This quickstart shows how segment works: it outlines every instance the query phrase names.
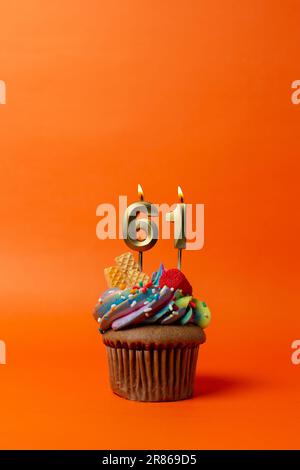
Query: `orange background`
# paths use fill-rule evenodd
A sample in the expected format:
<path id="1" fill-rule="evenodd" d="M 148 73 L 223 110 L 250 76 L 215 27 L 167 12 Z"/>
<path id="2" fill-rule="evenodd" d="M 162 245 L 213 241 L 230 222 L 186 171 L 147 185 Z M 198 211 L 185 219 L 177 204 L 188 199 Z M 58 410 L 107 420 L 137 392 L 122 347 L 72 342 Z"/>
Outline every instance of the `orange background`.
<path id="1" fill-rule="evenodd" d="M 299 196 L 299 137 L 300 107 L 291 103 L 291 83 L 299 77 L 300 6 L 298 0 L 131 1 L 12 0 L 0 4 L 0 78 L 7 83 L 7 104 L 0 107 L 0 184 L 1 202 L 0 263 L 0 338 L 7 344 L 7 365 L 0 367 L 0 448 L 186 448 L 299 448 L 299 391 L 300 367 L 291 365 L 291 342 L 300 337 L 299 303 L 299 214 L 295 205 Z M 183 268 L 198 295 L 208 302 L 214 316 L 206 344 L 201 348 L 195 399 L 170 404 L 141 404 L 119 399 L 110 392 L 104 347 L 90 312 L 104 287 L 103 268 L 113 263 L 114 257 L 126 249 L 123 241 L 99 241 L 95 234 L 97 205 L 103 202 L 117 203 L 119 194 L 127 194 L 130 202 L 135 200 L 138 181 L 143 186 L 146 197 L 154 202 L 176 202 L 177 184 L 183 187 L 186 202 L 205 204 L 205 247 L 201 251 L 184 253 Z M 151 272 L 162 259 L 169 268 L 177 262 L 172 240 L 160 242 L 145 257 L 145 269 Z"/>

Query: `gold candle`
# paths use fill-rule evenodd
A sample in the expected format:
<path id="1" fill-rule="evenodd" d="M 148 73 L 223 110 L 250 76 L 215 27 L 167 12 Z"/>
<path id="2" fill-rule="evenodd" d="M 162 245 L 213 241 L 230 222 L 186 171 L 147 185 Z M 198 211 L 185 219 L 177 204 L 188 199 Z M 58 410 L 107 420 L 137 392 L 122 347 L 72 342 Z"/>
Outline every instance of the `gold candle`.
<path id="1" fill-rule="evenodd" d="M 151 220 L 151 216 L 158 216 L 158 211 L 156 207 L 149 202 L 144 201 L 144 194 L 140 183 L 138 186 L 138 192 L 140 200 L 131 204 L 125 211 L 123 219 L 123 237 L 126 244 L 132 249 L 139 252 L 139 268 L 142 272 L 143 264 L 143 252 L 149 250 L 157 243 L 158 237 L 158 229 L 156 224 Z M 145 232 L 146 236 L 143 240 L 137 239 L 137 233 L 142 230 Z M 147 218 L 137 218 L 141 212 L 147 213 Z"/>
<path id="2" fill-rule="evenodd" d="M 178 186 L 178 196 L 180 203 L 176 205 L 175 210 L 166 214 L 166 220 L 174 223 L 174 246 L 178 251 L 178 259 L 177 266 L 181 271 L 182 259 L 182 250 L 186 248 L 186 204 L 184 204 L 183 192 L 180 186 Z"/>

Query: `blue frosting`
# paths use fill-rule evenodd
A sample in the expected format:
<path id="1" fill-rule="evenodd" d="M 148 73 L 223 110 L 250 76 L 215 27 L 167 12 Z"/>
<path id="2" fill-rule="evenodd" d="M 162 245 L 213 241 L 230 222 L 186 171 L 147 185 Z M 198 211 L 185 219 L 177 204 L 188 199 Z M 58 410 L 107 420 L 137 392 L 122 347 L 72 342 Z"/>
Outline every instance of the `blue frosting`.
<path id="1" fill-rule="evenodd" d="M 164 271 L 164 265 L 162 264 L 160 264 L 158 271 L 154 272 L 152 276 L 152 281 L 153 285 L 158 286 L 159 284 L 160 279 Z"/>

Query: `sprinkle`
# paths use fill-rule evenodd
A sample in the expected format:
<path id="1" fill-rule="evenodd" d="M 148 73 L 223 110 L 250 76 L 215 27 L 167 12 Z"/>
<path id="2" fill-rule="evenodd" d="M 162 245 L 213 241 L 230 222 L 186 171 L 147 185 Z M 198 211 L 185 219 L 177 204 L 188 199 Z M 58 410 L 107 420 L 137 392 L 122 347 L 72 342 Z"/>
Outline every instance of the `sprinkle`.
<path id="1" fill-rule="evenodd" d="M 174 291 L 174 287 L 172 287 L 169 289 L 173 292 Z"/>
<path id="2" fill-rule="evenodd" d="M 142 290 L 142 293 L 146 293 L 147 292 L 147 288 L 145 287 L 144 287 L 140 290 Z"/>
<path id="3" fill-rule="evenodd" d="M 98 301 L 101 305 L 102 302 L 102 300 L 101 296 L 98 300 Z"/>
<path id="4" fill-rule="evenodd" d="M 134 297 L 133 294 L 129 294 L 128 297 L 130 299 L 132 299 Z"/>
<path id="5" fill-rule="evenodd" d="M 141 287 L 143 287 L 143 282 L 141 280 L 139 283 L 140 288 Z"/>
<path id="6" fill-rule="evenodd" d="M 117 304 L 113 304 L 112 306 L 111 304 L 111 311 L 115 310 L 117 306 L 115 305 Z"/>
<path id="7" fill-rule="evenodd" d="M 156 291 L 153 287 L 152 292 L 154 295 Z"/>
<path id="8" fill-rule="evenodd" d="M 131 288 L 134 289 L 139 289 L 139 286 L 137 285 L 135 285 Z"/>
<path id="9" fill-rule="evenodd" d="M 134 307 L 135 306 L 137 302 L 135 301 L 134 301 L 131 303 L 131 307 Z"/>
<path id="10" fill-rule="evenodd" d="M 111 290 L 107 292 L 109 293 L 107 294 L 111 294 L 115 291 Z"/>
<path id="11" fill-rule="evenodd" d="M 151 280 L 150 282 L 149 282 L 144 286 L 147 288 L 151 287 L 153 284 Z"/>
<path id="12" fill-rule="evenodd" d="M 168 307 L 170 311 L 173 311 L 173 307 L 172 304 L 168 304 L 170 305 Z"/>
<path id="13" fill-rule="evenodd" d="M 98 321 L 99 324 L 101 321 L 101 317 L 99 317 L 97 321 Z"/>
<path id="14" fill-rule="evenodd" d="M 150 307 L 146 307 L 148 308 L 144 309 L 144 313 L 146 313 L 152 311 L 152 308 Z"/>
<path id="15" fill-rule="evenodd" d="M 125 296 L 121 295 L 121 299 L 125 300 L 127 298 Z"/>
<path id="16" fill-rule="evenodd" d="M 149 302 L 147 299 L 144 303 L 144 305 L 147 305 Z"/>
<path id="17" fill-rule="evenodd" d="M 130 292 L 130 294 L 135 294 L 136 293 L 136 289 L 133 288 Z"/>
<path id="18" fill-rule="evenodd" d="M 195 302 L 191 301 L 190 300 L 189 304 L 192 308 L 196 308 L 196 306 Z"/>

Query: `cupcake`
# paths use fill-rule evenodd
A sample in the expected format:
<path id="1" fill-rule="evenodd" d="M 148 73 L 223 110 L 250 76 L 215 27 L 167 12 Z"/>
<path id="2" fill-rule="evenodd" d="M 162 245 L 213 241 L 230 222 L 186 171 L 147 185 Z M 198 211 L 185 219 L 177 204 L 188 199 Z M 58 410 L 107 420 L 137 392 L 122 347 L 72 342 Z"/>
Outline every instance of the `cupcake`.
<path id="1" fill-rule="evenodd" d="M 131 254 L 127 253 L 116 259 L 118 265 L 105 269 L 105 276 L 110 288 L 103 293 L 95 308 L 94 316 L 98 323 L 107 352 L 111 387 L 114 393 L 124 398 L 132 400 L 153 402 L 183 400 L 191 397 L 193 393 L 199 346 L 207 340 L 203 329 L 210 323 L 210 311 L 205 303 L 193 297 L 192 287 L 182 272 L 177 269 L 165 269 L 163 265 L 150 278 L 144 273 L 140 272 Z"/>

